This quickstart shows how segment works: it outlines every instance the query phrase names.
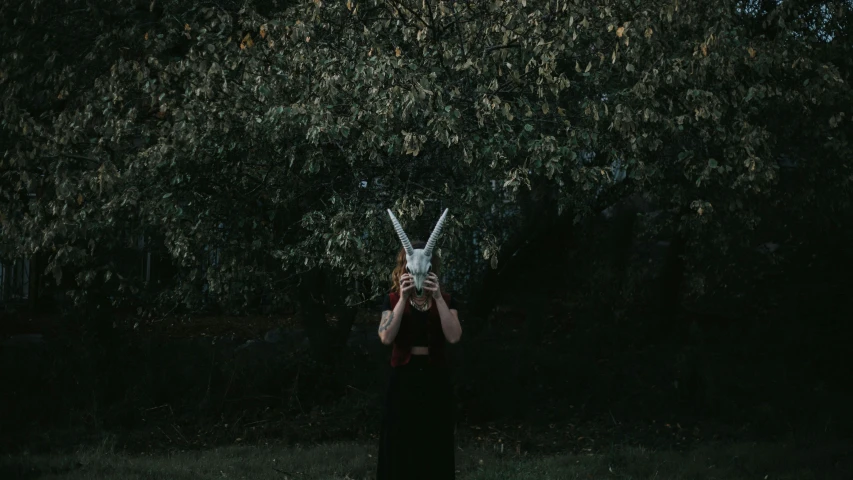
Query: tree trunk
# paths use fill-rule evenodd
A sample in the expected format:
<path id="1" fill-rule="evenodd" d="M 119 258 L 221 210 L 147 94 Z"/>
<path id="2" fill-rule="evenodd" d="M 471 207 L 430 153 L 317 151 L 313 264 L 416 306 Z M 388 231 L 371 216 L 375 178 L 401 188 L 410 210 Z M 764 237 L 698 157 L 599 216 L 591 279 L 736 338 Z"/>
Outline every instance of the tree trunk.
<path id="1" fill-rule="evenodd" d="M 659 301 L 659 312 L 661 319 L 662 334 L 667 335 L 675 333 L 677 317 L 680 311 L 680 304 L 683 286 L 684 272 L 684 262 L 685 240 L 681 234 L 676 234 L 672 241 L 666 254 L 660 280 Z"/>
<path id="2" fill-rule="evenodd" d="M 302 318 L 302 323 L 309 340 L 312 357 L 319 362 L 328 365 L 334 364 L 341 356 L 349 338 L 350 332 L 358 311 L 358 307 L 350 307 L 345 304 L 346 291 L 348 287 L 322 269 L 314 269 L 303 274 L 299 286 L 299 301 Z M 337 320 L 335 325 L 330 325 L 326 317 L 327 313 L 333 313 Z"/>
<path id="3" fill-rule="evenodd" d="M 621 209 L 615 219 L 615 228 L 612 234 L 613 243 L 612 244 L 615 256 L 614 269 L 618 277 L 618 287 L 624 287 L 634 244 L 634 233 L 637 216 L 637 210 L 631 205 Z"/>
<path id="4" fill-rule="evenodd" d="M 310 353 L 315 360 L 321 363 L 327 363 L 330 357 L 329 328 L 326 319 L 326 311 L 322 296 L 323 292 L 323 272 L 318 267 L 302 274 L 298 285 L 299 301 L 302 324 L 310 343 Z"/>
<path id="5" fill-rule="evenodd" d="M 351 283 L 347 283 L 343 278 L 328 276 L 325 283 L 325 297 L 327 310 L 331 312 L 336 319 L 336 323 L 329 331 L 330 361 L 335 363 L 340 359 L 346 348 L 350 333 L 358 312 L 358 307 L 351 307 L 346 305 L 346 298 L 352 287 Z"/>
<path id="6" fill-rule="evenodd" d="M 40 290 L 39 286 L 41 279 L 41 254 L 36 253 L 31 256 L 30 262 L 29 277 L 28 294 L 29 308 L 31 312 L 35 313 L 43 307 L 39 301 L 39 294 Z"/>

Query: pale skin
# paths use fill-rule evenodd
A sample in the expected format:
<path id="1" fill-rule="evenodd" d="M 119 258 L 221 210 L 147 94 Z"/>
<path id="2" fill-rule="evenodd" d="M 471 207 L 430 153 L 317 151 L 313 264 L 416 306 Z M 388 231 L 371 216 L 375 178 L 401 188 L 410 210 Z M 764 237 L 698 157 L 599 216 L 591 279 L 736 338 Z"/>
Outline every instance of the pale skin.
<path id="1" fill-rule="evenodd" d="M 392 345 L 399 331 L 402 315 L 406 305 L 414 291 L 414 282 L 410 274 L 406 273 L 400 276 L 400 299 L 392 310 L 382 311 L 378 334 L 383 344 Z M 458 310 L 449 308 L 441 294 L 437 276 L 431 272 L 427 277 L 423 286 L 424 291 L 431 296 L 436 305 L 440 318 L 442 330 L 447 341 L 452 344 L 457 343 L 461 337 L 462 330 L 458 317 Z M 429 351 L 428 347 L 413 347 L 411 353 L 415 355 L 427 355 Z"/>

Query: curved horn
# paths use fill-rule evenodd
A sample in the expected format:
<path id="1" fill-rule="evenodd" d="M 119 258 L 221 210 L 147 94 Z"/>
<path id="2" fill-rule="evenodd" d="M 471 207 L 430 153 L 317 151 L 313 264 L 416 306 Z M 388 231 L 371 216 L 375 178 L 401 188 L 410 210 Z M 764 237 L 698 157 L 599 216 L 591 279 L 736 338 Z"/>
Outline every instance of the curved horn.
<path id="1" fill-rule="evenodd" d="M 415 252 L 409 240 L 400 223 L 389 208 L 387 211 L 390 217 L 396 232 L 401 241 L 402 245 L 405 250 L 407 255 L 411 256 Z"/>
<path id="2" fill-rule="evenodd" d="M 425 256 L 431 256 L 433 250 L 441 233 L 442 228 L 447 214 L 450 209 L 445 209 L 434 228 L 424 249 Z"/>

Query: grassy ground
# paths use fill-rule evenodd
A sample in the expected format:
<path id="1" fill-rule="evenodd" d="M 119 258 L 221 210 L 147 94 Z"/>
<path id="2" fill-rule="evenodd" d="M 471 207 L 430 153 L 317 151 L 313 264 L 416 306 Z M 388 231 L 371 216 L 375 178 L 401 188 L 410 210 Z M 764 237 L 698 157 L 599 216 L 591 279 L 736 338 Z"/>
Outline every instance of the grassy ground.
<path id="1" fill-rule="evenodd" d="M 0 459 L 0 477 L 7 479 L 125 479 L 129 480 L 156 479 L 231 479 L 274 480 L 315 479 L 355 480 L 372 479 L 375 475 L 375 446 L 358 443 L 334 443 L 308 447 L 234 446 L 202 451 L 144 455 L 130 455 L 117 452 L 107 441 L 100 446 L 83 450 L 75 454 L 59 456 L 34 456 Z M 457 480 L 590 479 L 718 479 L 733 480 L 744 479 L 804 480 L 820 478 L 842 478 L 836 468 L 821 462 L 822 466 L 805 460 L 798 452 L 782 444 L 708 444 L 686 453 L 647 450 L 642 448 L 614 448 L 603 454 L 576 455 L 572 454 L 536 457 L 461 447 L 457 453 Z"/>

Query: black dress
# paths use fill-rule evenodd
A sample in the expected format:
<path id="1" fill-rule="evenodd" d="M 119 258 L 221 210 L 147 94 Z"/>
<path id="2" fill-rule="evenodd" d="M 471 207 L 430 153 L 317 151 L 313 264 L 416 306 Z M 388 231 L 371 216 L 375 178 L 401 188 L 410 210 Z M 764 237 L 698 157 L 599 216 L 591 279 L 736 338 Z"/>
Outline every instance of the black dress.
<path id="1" fill-rule="evenodd" d="M 392 368 L 385 397 L 378 460 L 377 480 L 446 480 L 455 479 L 455 412 L 449 367 L 428 364 L 428 355 L 413 355 L 406 365 Z M 426 313 L 411 309 L 411 315 L 404 320 L 412 321 L 416 324 L 413 346 L 426 346 Z M 382 310 L 391 310 L 387 295 Z M 452 296 L 448 309 L 456 309 Z"/>

